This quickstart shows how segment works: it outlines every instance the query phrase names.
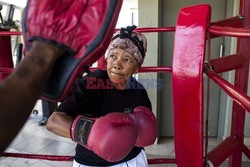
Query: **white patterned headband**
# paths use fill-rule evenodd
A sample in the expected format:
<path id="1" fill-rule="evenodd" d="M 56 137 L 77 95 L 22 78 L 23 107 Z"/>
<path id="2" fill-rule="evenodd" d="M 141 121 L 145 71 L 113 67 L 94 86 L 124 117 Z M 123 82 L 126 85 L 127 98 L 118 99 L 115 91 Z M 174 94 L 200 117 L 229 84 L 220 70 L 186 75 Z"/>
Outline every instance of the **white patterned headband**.
<path id="1" fill-rule="evenodd" d="M 143 63 L 147 49 L 147 42 L 146 38 L 143 34 L 136 32 L 132 31 L 137 27 L 135 26 L 129 26 L 126 28 L 121 28 L 120 31 L 116 32 L 113 37 L 105 53 L 105 58 L 107 59 L 109 52 L 114 49 L 117 48 L 123 49 L 127 51 L 138 61 L 139 65 L 140 65 Z"/>

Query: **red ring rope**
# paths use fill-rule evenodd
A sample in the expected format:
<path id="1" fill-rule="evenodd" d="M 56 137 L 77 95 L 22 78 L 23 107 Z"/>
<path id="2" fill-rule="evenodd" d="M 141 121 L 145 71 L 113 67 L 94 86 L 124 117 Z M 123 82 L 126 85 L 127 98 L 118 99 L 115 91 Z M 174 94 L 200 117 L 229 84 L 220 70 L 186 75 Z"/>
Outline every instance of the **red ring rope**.
<path id="1" fill-rule="evenodd" d="M 11 73 L 13 70 L 13 68 L 1 68 L 0 66 L 0 73 Z"/>
<path id="2" fill-rule="evenodd" d="M 0 36 L 5 36 L 18 35 L 22 35 L 22 32 L 18 31 L 0 31 Z"/>
<path id="3" fill-rule="evenodd" d="M 75 158 L 72 156 L 66 156 L 50 155 L 36 154 L 32 154 L 16 153 L 8 153 L 4 152 L 2 156 L 7 157 L 23 158 L 32 159 L 48 160 L 50 161 L 71 161 Z M 163 164 L 176 163 L 176 159 L 166 158 L 159 158 L 157 159 L 148 159 L 148 164 Z"/>
<path id="4" fill-rule="evenodd" d="M 208 28 L 208 32 L 211 32 L 209 33 L 220 35 L 234 37 L 245 37 L 250 38 L 250 29 L 242 28 L 238 28 L 226 27 L 216 26 L 212 26 Z"/>

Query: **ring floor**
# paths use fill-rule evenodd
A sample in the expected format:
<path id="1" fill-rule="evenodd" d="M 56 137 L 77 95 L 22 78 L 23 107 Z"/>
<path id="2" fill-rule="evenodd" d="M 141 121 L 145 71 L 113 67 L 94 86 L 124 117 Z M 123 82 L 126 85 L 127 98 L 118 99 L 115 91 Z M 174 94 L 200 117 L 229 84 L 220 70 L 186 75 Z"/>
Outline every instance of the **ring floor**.
<path id="1" fill-rule="evenodd" d="M 30 116 L 30 117 L 20 132 L 12 143 L 4 152 L 19 153 L 39 154 L 54 155 L 68 155 L 73 156 L 75 152 L 75 144 L 69 139 L 64 138 L 57 136 L 50 132 L 46 130 L 45 126 L 38 126 L 38 121 L 42 118 L 38 116 Z M 0 167 L 72 167 L 72 161 L 53 161 L 34 159 L 17 158 L 9 157 L 0 157 Z M 158 144 L 153 145 L 145 148 L 146 152 L 148 158 L 152 159 L 157 158 L 174 158 L 175 155 L 174 150 L 173 138 L 161 138 L 158 140 Z M 222 141 L 216 138 L 210 138 L 209 141 L 209 150 L 210 150 Z M 242 167 L 250 167 L 250 160 L 243 154 Z M 149 167 L 176 167 L 176 164 L 156 164 L 154 165 L 149 165 Z M 226 161 L 220 166 L 223 167 L 228 166 L 228 162 Z M 250 139 L 245 141 L 246 145 L 250 146 Z"/>

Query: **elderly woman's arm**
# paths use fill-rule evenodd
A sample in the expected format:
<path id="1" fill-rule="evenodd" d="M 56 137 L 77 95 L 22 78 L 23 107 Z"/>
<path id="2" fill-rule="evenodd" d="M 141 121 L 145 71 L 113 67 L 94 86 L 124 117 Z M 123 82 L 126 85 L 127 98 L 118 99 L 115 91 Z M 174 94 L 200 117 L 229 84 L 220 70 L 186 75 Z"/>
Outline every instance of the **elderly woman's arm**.
<path id="1" fill-rule="evenodd" d="M 59 112 L 55 111 L 49 118 L 47 124 L 46 123 L 46 128 L 50 131 L 58 135 L 63 137 L 70 138 L 70 127 L 73 121 L 73 119 L 65 113 L 61 112 Z"/>

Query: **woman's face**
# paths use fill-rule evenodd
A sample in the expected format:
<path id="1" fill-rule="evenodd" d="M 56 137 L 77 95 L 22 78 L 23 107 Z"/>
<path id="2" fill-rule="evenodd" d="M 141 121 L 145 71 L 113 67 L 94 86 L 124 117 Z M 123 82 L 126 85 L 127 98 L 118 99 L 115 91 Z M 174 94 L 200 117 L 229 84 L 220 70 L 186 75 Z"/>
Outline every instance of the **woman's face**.
<path id="1" fill-rule="evenodd" d="M 132 77 L 132 75 L 138 72 L 139 67 L 138 63 L 134 57 L 128 52 L 125 50 L 119 48 L 115 48 L 109 52 L 107 60 L 107 72 L 110 79 L 117 89 L 125 89 L 127 85 L 127 79 L 131 77 Z"/>

